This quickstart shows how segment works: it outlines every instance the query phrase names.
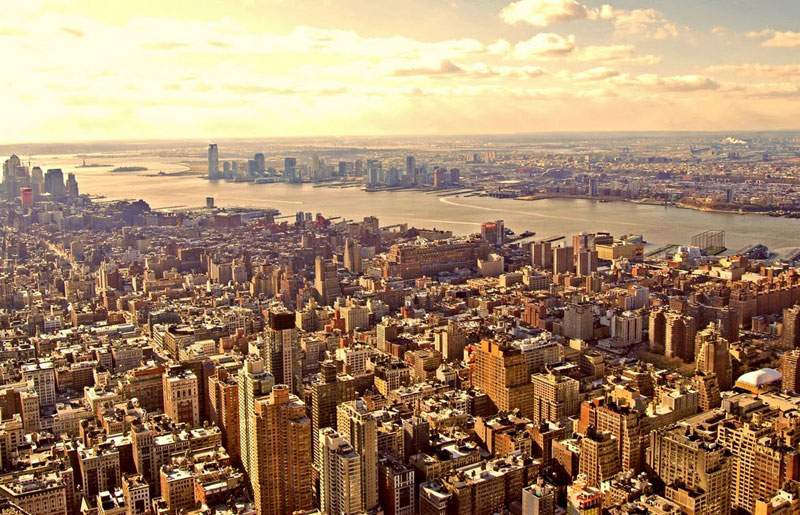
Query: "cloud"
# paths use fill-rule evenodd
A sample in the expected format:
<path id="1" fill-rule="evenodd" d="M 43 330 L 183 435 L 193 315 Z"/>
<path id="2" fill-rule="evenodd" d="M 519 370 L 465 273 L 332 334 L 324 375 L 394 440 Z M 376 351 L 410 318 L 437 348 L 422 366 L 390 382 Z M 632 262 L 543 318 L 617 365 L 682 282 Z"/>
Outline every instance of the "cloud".
<path id="1" fill-rule="evenodd" d="M 566 37 L 553 33 L 539 33 L 529 39 L 517 43 L 514 47 L 513 54 L 516 58 L 523 59 L 531 57 L 542 57 L 563 56 L 571 54 L 576 51 L 575 37 L 573 34 Z"/>
<path id="2" fill-rule="evenodd" d="M 636 9 L 628 11 L 624 10 L 614 10 L 611 14 L 615 29 L 615 36 L 622 37 L 630 37 L 634 36 L 649 39 L 661 40 L 670 37 L 678 36 L 681 31 L 678 26 L 665 18 L 661 12 L 655 9 L 650 8 L 646 9 Z"/>
<path id="3" fill-rule="evenodd" d="M 546 27 L 554 23 L 586 19 L 598 19 L 608 7 L 606 6 L 600 9 L 589 8 L 575 0 L 517 0 L 508 5 L 501 10 L 500 16 L 506 23 L 514 25 L 522 23 L 538 27 Z"/>
<path id="4" fill-rule="evenodd" d="M 707 67 L 706 71 L 710 73 L 721 73 L 740 74 L 748 76 L 758 75 L 760 76 L 783 77 L 791 77 L 800 76 L 800 63 L 776 65 L 755 63 L 742 63 L 744 64 L 715 65 Z"/>
<path id="5" fill-rule="evenodd" d="M 603 62 L 613 62 L 621 64 L 642 65 L 653 65 L 661 62 L 661 57 L 651 54 L 636 56 L 634 46 L 627 44 L 618 44 L 616 45 L 595 45 L 582 48 L 577 52 L 576 59 L 581 61 L 592 62 L 602 61 Z"/>
<path id="6" fill-rule="evenodd" d="M 634 78 L 631 84 L 640 86 L 646 89 L 651 90 L 673 92 L 690 92 L 706 90 L 716 90 L 720 88 L 720 84 L 713 79 L 699 75 L 686 75 L 662 77 L 655 74 L 643 74 Z"/>
<path id="7" fill-rule="evenodd" d="M 418 76 L 451 75 L 456 75 L 465 73 L 464 69 L 458 66 L 449 60 L 446 59 L 441 61 L 436 66 L 421 66 L 417 67 L 397 68 L 390 74 L 397 77 Z"/>
<path id="8" fill-rule="evenodd" d="M 85 36 L 85 32 L 79 29 L 70 27 L 63 27 L 62 26 L 61 31 L 69 35 L 77 38 L 81 38 Z"/>
<path id="9" fill-rule="evenodd" d="M 788 31 L 776 31 L 772 29 L 767 29 L 760 31 L 747 33 L 747 37 L 753 39 L 768 38 L 761 42 L 759 46 L 773 48 L 795 48 L 800 47 L 800 32 Z"/>
<path id="10" fill-rule="evenodd" d="M 575 79 L 585 81 L 592 81 L 603 80 L 615 77 L 620 76 L 621 72 L 611 68 L 600 66 L 582 72 L 576 73 L 571 76 Z"/>

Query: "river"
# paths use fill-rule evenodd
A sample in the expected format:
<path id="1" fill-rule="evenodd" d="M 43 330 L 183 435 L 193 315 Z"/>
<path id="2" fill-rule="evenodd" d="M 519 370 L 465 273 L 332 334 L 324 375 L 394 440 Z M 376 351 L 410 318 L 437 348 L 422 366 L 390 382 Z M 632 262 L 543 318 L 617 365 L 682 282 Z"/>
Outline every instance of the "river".
<path id="1" fill-rule="evenodd" d="M 620 202 L 601 203 L 583 199 L 550 199 L 534 201 L 457 196 L 441 197 L 436 194 L 410 190 L 368 193 L 356 188 L 314 187 L 310 184 L 259 184 L 210 181 L 196 175 L 156 176 L 157 171 L 169 173 L 184 170 L 185 165 L 160 158 L 123 160 L 125 165 L 147 166 L 148 172 L 110 172 L 110 167 L 80 168 L 78 157 L 61 155 L 36 158 L 31 164 L 44 168 L 62 167 L 63 171 L 75 173 L 81 192 L 116 199 L 144 199 L 154 208 L 202 206 L 208 196 L 214 197 L 217 205 L 224 207 L 272 207 L 287 215 L 302 211 L 357 220 L 370 215 L 377 216 L 383 226 L 405 222 L 420 227 L 446 229 L 456 234 L 467 234 L 478 231 L 480 222 L 503 219 L 507 227 L 518 233 L 528 230 L 536 232 L 537 237 L 568 236 L 581 231 L 608 231 L 617 236 L 630 233 L 641 234 L 651 244 L 688 244 L 692 236 L 707 230 L 724 230 L 726 235 L 726 246 L 735 250 L 752 243 L 762 243 L 774 251 L 800 246 L 800 220 L 762 216 L 703 212 L 678 208 Z M 109 159 L 97 158 L 93 162 L 110 164 Z"/>

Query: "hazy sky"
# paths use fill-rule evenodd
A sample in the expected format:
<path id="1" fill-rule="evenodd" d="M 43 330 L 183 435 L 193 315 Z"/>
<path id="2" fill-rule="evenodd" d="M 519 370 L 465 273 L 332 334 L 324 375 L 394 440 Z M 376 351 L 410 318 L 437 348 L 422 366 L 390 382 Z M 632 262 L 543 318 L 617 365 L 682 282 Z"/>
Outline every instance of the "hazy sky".
<path id="1" fill-rule="evenodd" d="M 0 51 L 4 70 L 0 83 L 0 142 L 112 139 L 264 137 L 309 135 L 496 133 L 578 130 L 665 130 L 800 129 L 800 3 L 796 0 L 518 0 L 139 0 L 133 2 L 98 0 L 0 0 Z"/>

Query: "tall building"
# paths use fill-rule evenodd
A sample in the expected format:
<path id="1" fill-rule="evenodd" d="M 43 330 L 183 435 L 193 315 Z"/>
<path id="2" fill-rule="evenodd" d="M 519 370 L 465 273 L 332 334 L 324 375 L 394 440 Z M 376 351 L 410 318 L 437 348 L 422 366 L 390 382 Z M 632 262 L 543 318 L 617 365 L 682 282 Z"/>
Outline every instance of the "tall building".
<path id="1" fill-rule="evenodd" d="M 781 358 L 782 388 L 794 393 L 800 393 L 800 349 L 793 349 L 785 352 Z"/>
<path id="2" fill-rule="evenodd" d="M 576 261 L 577 274 L 581 276 L 588 276 L 597 271 L 598 265 L 598 255 L 596 250 L 582 250 L 577 254 Z"/>
<path id="3" fill-rule="evenodd" d="M 716 326 L 712 324 L 707 328 L 697 333 L 696 338 L 696 370 L 705 374 L 715 374 L 718 386 L 721 391 L 729 391 L 733 385 L 732 374 L 732 365 L 728 341 L 723 338 Z"/>
<path id="4" fill-rule="evenodd" d="M 219 162 L 218 149 L 217 144 L 210 144 L 208 148 L 208 179 L 215 179 L 219 177 Z"/>
<path id="5" fill-rule="evenodd" d="M 556 506 L 557 490 L 552 484 L 545 483 L 541 479 L 535 484 L 528 486 L 522 490 L 522 515 L 554 515 Z"/>
<path id="6" fill-rule="evenodd" d="M 762 423 L 756 416 L 751 421 L 743 423 L 724 422 L 719 425 L 717 436 L 717 443 L 732 454 L 730 483 L 726 485 L 730 492 L 731 507 L 740 512 L 753 513 L 757 499 L 771 498 L 790 479 L 797 479 L 798 456 L 795 449 L 787 447 L 771 425 Z"/>
<path id="7" fill-rule="evenodd" d="M 607 431 L 596 431 L 594 427 L 590 426 L 586 434 L 581 440 L 579 464 L 579 473 L 585 475 L 587 484 L 591 486 L 599 487 L 602 482 L 615 476 L 621 469 L 617 438 Z"/>
<path id="8" fill-rule="evenodd" d="M 298 331 L 296 324 L 296 315 L 292 312 L 278 312 L 270 310 L 265 331 L 263 346 L 261 350 L 267 373 L 271 374 L 276 384 L 287 384 L 292 392 L 297 393 L 301 387 L 302 374 L 301 353 Z"/>
<path id="9" fill-rule="evenodd" d="M 534 424 L 541 424 L 548 421 L 557 422 L 563 421 L 568 417 L 578 414 L 580 406 L 579 395 L 580 382 L 572 378 L 551 371 L 547 373 L 534 374 L 531 378 L 533 390 L 533 411 L 530 417 Z"/>
<path id="10" fill-rule="evenodd" d="M 361 492 L 362 480 L 362 468 L 361 457 L 347 441 L 331 428 L 320 429 L 319 439 L 320 499 L 320 509 L 324 514 L 353 515 L 364 511 L 363 497 Z"/>
<path id="11" fill-rule="evenodd" d="M 267 373 L 263 359 L 259 357 L 252 357 L 245 360 L 244 365 L 239 371 L 237 377 L 239 401 L 240 450 L 242 466 L 252 485 L 253 478 L 253 470 L 257 453 L 254 436 L 255 428 L 253 421 L 256 400 L 269 395 L 275 383 L 273 376 Z"/>
<path id="12" fill-rule="evenodd" d="M 415 472 L 414 468 L 404 465 L 401 457 L 396 457 L 391 454 L 384 454 L 379 461 L 379 493 L 380 503 L 386 515 L 415 515 Z"/>
<path id="13" fill-rule="evenodd" d="M 227 370 L 220 368 L 208 379 L 209 407 L 209 419 L 221 429 L 223 445 L 234 462 L 239 462 L 241 458 L 240 447 L 240 432 L 239 385 L 229 374 Z"/>
<path id="14" fill-rule="evenodd" d="M 443 361 L 447 362 L 460 361 L 464 359 L 464 351 L 466 344 L 466 333 L 459 323 L 454 321 L 449 321 L 446 328 L 438 330 L 434 334 L 434 348 L 441 353 Z"/>
<path id="15" fill-rule="evenodd" d="M 481 237 L 492 245 L 501 245 L 504 243 L 505 235 L 504 220 L 498 220 L 493 222 L 484 222 L 481 226 Z"/>
<path id="16" fill-rule="evenodd" d="M 288 385 L 276 385 L 269 396 L 257 399 L 252 419 L 254 459 L 252 463 L 253 477 L 252 483 L 257 513 L 287 515 L 312 508 L 311 467 L 311 423 L 306 414 L 306 406 L 301 400 L 290 393 Z"/>
<path id="17" fill-rule="evenodd" d="M 46 193 L 50 193 L 54 197 L 59 198 L 64 196 L 65 192 L 65 184 L 62 170 L 59 168 L 54 169 L 48 169 L 45 175 L 44 189 Z"/>
<path id="18" fill-rule="evenodd" d="M 256 172 L 260 173 L 264 173 L 266 171 L 265 158 L 264 153 L 255 153 L 254 156 L 255 168 Z"/>
<path id="19" fill-rule="evenodd" d="M 406 157 L 406 172 L 408 176 L 413 178 L 415 175 L 416 164 L 415 157 L 410 155 Z"/>
<path id="20" fill-rule="evenodd" d="M 527 360 L 519 349 L 505 346 L 491 340 L 486 339 L 481 342 L 481 347 L 477 350 L 473 381 L 474 386 L 486 393 L 492 401 L 497 409 L 501 411 L 510 411 L 514 409 L 520 409 L 523 416 L 531 417 L 534 409 L 533 386 L 529 380 Z"/>
<path id="21" fill-rule="evenodd" d="M 695 339 L 696 334 L 695 319 L 691 317 L 672 312 L 668 312 L 665 316 L 665 342 L 664 347 L 666 356 L 672 358 L 679 358 L 685 362 L 689 363 L 694 361 Z"/>
<path id="22" fill-rule="evenodd" d="M 334 301 L 341 293 L 336 266 L 331 260 L 318 256 L 315 261 L 315 288 L 322 304 L 327 305 L 332 305 Z"/>
<path id="23" fill-rule="evenodd" d="M 190 370 L 179 367 L 174 367 L 163 374 L 164 413 L 177 423 L 186 423 L 193 427 L 200 427 L 200 402 L 198 377 Z"/>
<path id="24" fill-rule="evenodd" d="M 297 162 L 296 158 L 288 157 L 284 159 L 284 179 L 291 183 L 300 182 L 300 178 L 297 169 Z"/>
<path id="25" fill-rule="evenodd" d="M 73 173 L 68 173 L 66 184 L 66 195 L 73 197 L 79 197 L 79 188 L 78 183 Z"/>
<path id="26" fill-rule="evenodd" d="M 566 338 L 581 340 L 591 340 L 594 336 L 594 317 L 592 304 L 585 303 L 579 304 L 570 304 L 565 308 L 564 313 L 563 333 Z"/>
<path id="27" fill-rule="evenodd" d="M 681 506 L 681 512 L 699 515 L 716 515 L 730 512 L 731 460 L 727 450 L 714 441 L 708 441 L 693 433 L 692 428 L 677 424 L 650 432 L 650 449 L 648 455 L 648 464 L 656 479 L 665 485 L 665 497 Z"/>
<path id="28" fill-rule="evenodd" d="M 344 254 L 344 265 L 347 270 L 358 275 L 362 273 L 362 262 L 360 250 L 358 242 L 350 238 L 345 239 Z"/>
<path id="29" fill-rule="evenodd" d="M 553 253 L 551 242 L 547 241 L 542 241 L 540 242 L 535 242 L 531 244 L 531 248 L 532 266 L 543 269 L 548 269 L 552 267 Z"/>
<path id="30" fill-rule="evenodd" d="M 800 347 L 800 305 L 795 305 L 795 306 L 783 309 L 783 341 L 786 348 L 796 348 Z"/>
<path id="31" fill-rule="evenodd" d="M 337 423 L 338 433 L 347 440 L 361 457 L 362 474 L 361 472 L 362 484 L 361 490 L 362 496 L 362 504 L 365 510 L 371 510 L 378 507 L 378 466 L 377 421 L 373 414 L 361 400 L 342 402 L 337 408 Z"/>
<path id="32" fill-rule="evenodd" d="M 582 232 L 573 236 L 572 242 L 573 258 L 577 264 L 578 258 L 581 252 L 586 251 L 590 251 L 595 249 L 595 235 L 591 233 Z"/>
<path id="33" fill-rule="evenodd" d="M 317 440 L 320 428 L 330 427 L 337 429 L 337 406 L 341 403 L 355 399 L 356 395 L 353 377 L 347 376 L 338 377 L 335 362 L 327 360 L 320 364 L 320 371 L 316 380 L 312 383 L 311 392 L 311 403 L 313 451 L 316 464 L 319 447 Z"/>
<path id="34" fill-rule="evenodd" d="M 553 248 L 553 257 L 552 261 L 553 265 L 553 274 L 562 274 L 574 271 L 574 261 L 573 248 L 568 246 Z"/>

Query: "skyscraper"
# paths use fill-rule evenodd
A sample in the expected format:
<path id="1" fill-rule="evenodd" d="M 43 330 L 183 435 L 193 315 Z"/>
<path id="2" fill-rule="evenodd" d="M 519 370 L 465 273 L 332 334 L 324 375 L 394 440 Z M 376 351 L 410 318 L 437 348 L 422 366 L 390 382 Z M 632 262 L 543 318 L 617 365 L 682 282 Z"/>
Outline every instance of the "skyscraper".
<path id="1" fill-rule="evenodd" d="M 534 424 L 540 424 L 548 421 L 559 422 L 578 413 L 579 409 L 579 382 L 572 378 L 552 372 L 535 374 L 531 378 L 533 394 L 532 402 L 533 406 L 531 417 Z"/>
<path id="2" fill-rule="evenodd" d="M 486 393 L 492 401 L 498 410 L 505 411 L 520 409 L 523 416 L 530 417 L 533 413 L 533 386 L 529 380 L 527 363 L 525 357 L 519 349 L 505 346 L 491 340 L 482 340 L 480 349 L 476 352 L 476 362 L 474 372 L 474 385 Z"/>
<path id="3" fill-rule="evenodd" d="M 553 257 L 552 261 L 553 265 L 553 274 L 561 274 L 571 272 L 574 270 L 574 263 L 573 248 L 568 246 L 563 247 L 558 247 L 553 250 Z"/>
<path id="4" fill-rule="evenodd" d="M 218 149 L 217 144 L 210 144 L 208 148 L 208 179 L 214 179 L 218 178 L 219 174 L 219 164 Z"/>
<path id="5" fill-rule="evenodd" d="M 302 377 L 302 367 L 300 363 L 300 348 L 298 330 L 295 323 L 296 315 L 292 312 L 278 312 L 270 310 L 265 331 L 263 346 L 261 350 L 267 373 L 272 375 L 276 384 L 287 384 L 293 393 L 298 393 Z"/>
<path id="6" fill-rule="evenodd" d="M 332 428 L 325 428 L 320 431 L 319 437 L 320 501 L 320 510 L 326 514 L 349 515 L 364 512 L 363 498 L 361 490 L 362 480 L 362 472 L 361 457 L 347 440 L 343 438 Z"/>
<path id="7" fill-rule="evenodd" d="M 65 187 L 63 173 L 59 167 L 54 169 L 48 169 L 45 175 L 45 182 L 44 187 L 46 193 L 50 193 L 54 197 L 59 198 L 64 196 L 65 192 Z"/>
<path id="8" fill-rule="evenodd" d="M 600 483 L 616 475 L 621 469 L 617 438 L 607 431 L 596 431 L 594 427 L 590 426 L 585 436 L 581 440 L 581 449 L 579 461 L 579 473 L 584 474 L 588 485 L 598 487 Z"/>
<path id="9" fill-rule="evenodd" d="M 704 440 L 700 435 L 692 434 L 692 429 L 677 424 L 672 426 L 655 430 L 650 433 L 650 449 L 648 455 L 648 464 L 656 478 L 665 484 L 666 498 L 680 505 L 683 513 L 693 513 L 697 515 L 714 515 L 730 512 L 731 459 L 726 450 L 716 442 Z"/>
<path id="10" fill-rule="evenodd" d="M 415 174 L 415 172 L 416 164 L 414 156 L 407 156 L 406 159 L 406 172 L 408 176 L 413 178 Z"/>
<path id="11" fill-rule="evenodd" d="M 783 341 L 786 348 L 796 348 L 800 347 L 800 305 L 795 305 L 794 307 L 783 309 Z"/>
<path id="12" fill-rule="evenodd" d="M 284 179 L 291 183 L 300 182 L 300 179 L 297 173 L 297 162 L 296 158 L 288 157 L 284 159 Z"/>
<path id="13" fill-rule="evenodd" d="M 598 267 L 598 254 L 596 250 L 581 250 L 577 256 L 577 274 L 581 276 L 589 276 L 592 272 L 596 272 Z"/>
<path id="14" fill-rule="evenodd" d="M 532 265 L 539 268 L 546 269 L 552 267 L 553 253 L 551 243 L 548 241 L 543 241 L 541 242 L 535 242 L 531 244 L 531 249 Z"/>
<path id="15" fill-rule="evenodd" d="M 264 173 L 266 170 L 265 161 L 265 157 L 263 153 L 256 153 L 254 156 L 255 167 L 255 171 L 259 173 Z"/>
<path id="16" fill-rule="evenodd" d="M 344 265 L 346 269 L 355 274 L 361 274 L 362 270 L 362 263 L 359 245 L 358 242 L 350 238 L 345 239 L 344 254 Z"/>
<path id="17" fill-rule="evenodd" d="M 319 296 L 321 304 L 332 305 L 334 301 L 341 293 L 336 266 L 331 260 L 326 259 L 321 256 L 317 256 L 315 263 L 315 288 Z"/>
<path id="18" fill-rule="evenodd" d="M 338 409 L 337 423 L 338 433 L 347 440 L 361 457 L 362 475 L 362 483 L 361 492 L 364 509 L 369 510 L 378 507 L 378 458 L 377 435 L 377 420 L 362 401 L 356 400 L 339 404 Z"/>
<path id="19" fill-rule="evenodd" d="M 243 367 L 238 371 L 238 378 L 240 443 L 241 460 L 245 473 L 253 485 L 253 469 L 256 458 L 255 440 L 253 435 L 255 430 L 253 419 L 256 400 L 269 394 L 275 382 L 273 377 L 266 372 L 262 357 L 251 357 L 246 360 Z"/>
<path id="20" fill-rule="evenodd" d="M 689 316 L 681 315 L 680 313 L 668 312 L 665 316 L 665 356 L 672 358 L 677 357 L 688 363 L 694 361 L 695 339 L 696 331 L 694 318 Z"/>
<path id="21" fill-rule="evenodd" d="M 800 350 L 796 349 L 792 349 L 785 352 L 781 358 L 782 388 L 794 393 L 800 393 Z"/>
<path id="22" fill-rule="evenodd" d="M 726 391 L 731 389 L 733 383 L 732 376 L 732 365 L 728 341 L 721 337 L 720 332 L 714 324 L 696 334 L 696 365 L 697 371 L 706 374 L 715 374 L 717 379 L 718 386 L 721 391 Z"/>
<path id="23" fill-rule="evenodd" d="M 338 377 L 335 362 L 326 359 L 320 366 L 318 377 L 312 384 L 311 397 L 312 428 L 313 450 L 315 457 L 315 463 L 317 463 L 317 455 L 319 447 L 317 441 L 320 429 L 327 427 L 337 428 L 337 415 L 336 408 L 340 403 L 356 399 L 354 382 L 353 378 L 349 376 Z"/>
<path id="24" fill-rule="evenodd" d="M 306 406 L 299 398 L 291 394 L 287 385 L 274 385 L 270 396 L 256 399 L 252 422 L 254 445 L 253 477 L 252 484 L 256 507 L 258 514 L 270 514 L 289 515 L 297 511 L 309 510 L 312 506 L 311 471 L 311 424 L 306 415 Z"/>

